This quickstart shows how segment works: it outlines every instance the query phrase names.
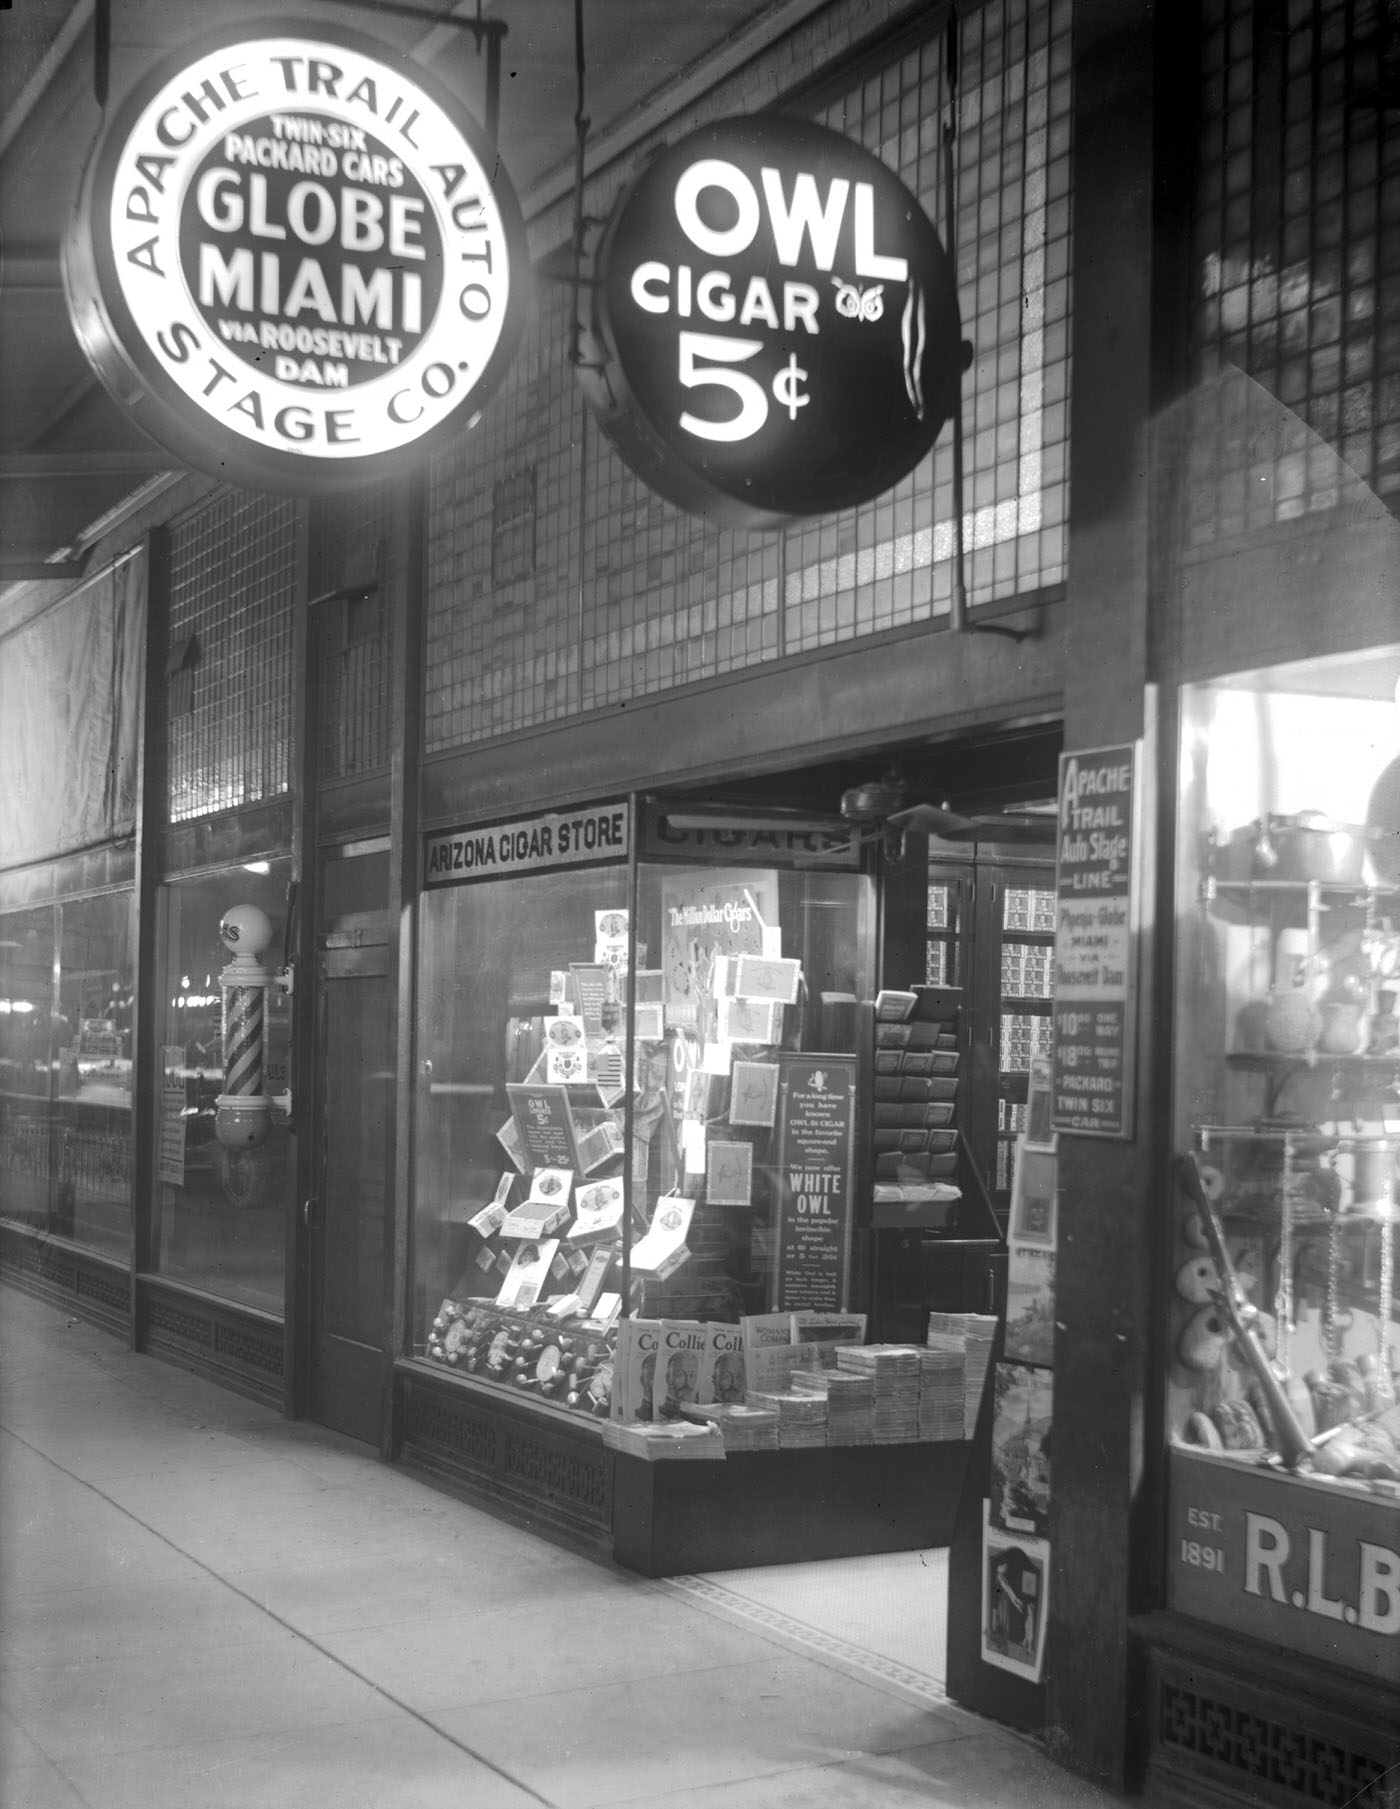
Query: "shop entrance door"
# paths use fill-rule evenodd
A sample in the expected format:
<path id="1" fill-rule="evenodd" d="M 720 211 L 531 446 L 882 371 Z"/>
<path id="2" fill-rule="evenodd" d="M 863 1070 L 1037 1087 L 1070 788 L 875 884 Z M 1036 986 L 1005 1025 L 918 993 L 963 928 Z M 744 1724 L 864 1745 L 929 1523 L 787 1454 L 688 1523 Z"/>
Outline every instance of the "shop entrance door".
<path id="1" fill-rule="evenodd" d="M 318 1423 L 378 1445 L 382 1439 L 387 1382 L 394 1107 L 394 995 L 389 976 L 387 914 L 362 909 L 334 916 L 318 936 L 316 1022 L 319 1115 L 315 1191 L 307 1205 L 307 1411 Z M 322 899 L 349 877 L 342 859 Z M 360 889 L 379 876 L 362 870 L 354 876 Z"/>

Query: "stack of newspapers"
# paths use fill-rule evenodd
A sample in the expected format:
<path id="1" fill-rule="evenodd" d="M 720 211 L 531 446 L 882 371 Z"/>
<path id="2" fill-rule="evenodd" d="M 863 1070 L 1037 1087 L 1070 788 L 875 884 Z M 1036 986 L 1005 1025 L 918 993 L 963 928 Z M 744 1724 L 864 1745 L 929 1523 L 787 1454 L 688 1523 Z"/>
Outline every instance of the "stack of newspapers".
<path id="1" fill-rule="evenodd" d="M 959 1441 L 965 1437 L 965 1355 L 961 1342 L 948 1341 L 920 1350 L 919 1438 L 931 1441 Z"/>
<path id="2" fill-rule="evenodd" d="M 779 1449 L 784 1450 L 819 1447 L 827 1443 L 827 1407 L 825 1397 L 815 1393 L 792 1390 L 769 1393 L 749 1391 L 748 1404 L 761 1410 L 772 1411 L 777 1415 Z"/>
<path id="3" fill-rule="evenodd" d="M 837 1352 L 837 1369 L 872 1377 L 874 1385 L 873 1429 L 875 1443 L 915 1442 L 918 1438 L 918 1411 L 920 1380 L 920 1358 L 917 1346 L 870 1345 L 839 1348 Z"/>
<path id="4" fill-rule="evenodd" d="M 964 1438 L 973 1438 L 998 1320 L 994 1315 L 934 1312 L 930 1314 L 928 1329 L 928 1346 L 934 1349 L 942 1339 L 953 1338 L 963 1346 L 965 1360 L 964 1387 Z"/>
<path id="5" fill-rule="evenodd" d="M 743 1404 L 691 1403 L 683 1406 L 681 1412 L 687 1421 L 707 1425 L 719 1433 L 726 1453 L 753 1451 L 775 1451 L 779 1449 L 779 1425 L 777 1412 Z"/>
<path id="6" fill-rule="evenodd" d="M 793 1391 L 821 1395 L 826 1400 L 827 1423 L 827 1443 L 832 1446 L 868 1445 L 874 1442 L 874 1377 L 837 1369 L 812 1373 L 794 1372 L 792 1383 Z"/>
<path id="7" fill-rule="evenodd" d="M 607 1447 L 650 1461 L 681 1459 L 723 1459 L 726 1453 L 725 1441 L 712 1427 L 683 1420 L 665 1424 L 613 1421 L 604 1422 L 602 1429 L 603 1442 Z"/>

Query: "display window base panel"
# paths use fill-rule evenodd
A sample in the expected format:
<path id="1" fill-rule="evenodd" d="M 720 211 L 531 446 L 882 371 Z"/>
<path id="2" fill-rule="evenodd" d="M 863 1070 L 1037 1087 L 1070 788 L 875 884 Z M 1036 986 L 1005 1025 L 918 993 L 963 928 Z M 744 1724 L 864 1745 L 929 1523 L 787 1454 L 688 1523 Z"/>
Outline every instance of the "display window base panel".
<path id="1" fill-rule="evenodd" d="M 409 1469 L 524 1526 L 600 1556 L 611 1551 L 614 1454 L 604 1449 L 598 1424 L 513 1401 L 500 1390 L 459 1377 L 441 1379 L 405 1363 L 397 1373 L 397 1460 Z"/>
<path id="2" fill-rule="evenodd" d="M 137 1343 L 141 1351 L 192 1371 L 225 1388 L 280 1409 L 284 1400 L 284 1328 L 281 1319 L 157 1277 L 139 1276 L 138 1281 Z"/>
<path id="3" fill-rule="evenodd" d="M 1168 1613 L 1135 1621 L 1134 1630 L 1146 1649 L 1147 1682 L 1145 1800 L 1179 1809 L 1310 1809 L 1324 1805 L 1357 1809 L 1395 1809 L 1400 1802 L 1400 1675 L 1361 1679 L 1250 1640 L 1222 1634 Z"/>
<path id="4" fill-rule="evenodd" d="M 131 1293 L 129 1270 L 66 1240 L 10 1222 L 0 1223 L 0 1280 L 124 1337 L 130 1327 Z"/>

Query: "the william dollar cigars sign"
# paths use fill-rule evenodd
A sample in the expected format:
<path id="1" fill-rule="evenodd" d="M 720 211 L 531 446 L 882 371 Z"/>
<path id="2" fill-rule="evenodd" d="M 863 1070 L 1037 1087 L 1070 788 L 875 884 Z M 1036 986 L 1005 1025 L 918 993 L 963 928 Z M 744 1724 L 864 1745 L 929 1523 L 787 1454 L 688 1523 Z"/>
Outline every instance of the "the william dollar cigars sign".
<path id="1" fill-rule="evenodd" d="M 275 23 L 226 35 L 166 61 L 142 78 L 103 133 L 89 162 L 74 226 L 65 247 L 65 281 L 77 336 L 105 385 L 149 432 L 188 463 L 253 486 L 316 490 L 360 483 L 399 467 L 405 454 L 439 448 L 465 427 L 499 379 L 519 337 L 526 263 L 518 205 L 478 127 L 454 96 L 423 71 L 370 41 L 322 27 Z"/>
<path id="2" fill-rule="evenodd" d="M 762 526 L 847 506 L 886 490 L 925 455 L 953 410 L 965 362 L 953 272 L 932 225 L 911 192 L 872 154 L 827 128 L 788 119 L 760 117 L 724 121 L 696 132 L 658 155 L 618 201 L 598 249 L 592 334 L 597 367 L 579 375 L 606 431 L 645 482 L 684 508 L 736 525 Z"/>

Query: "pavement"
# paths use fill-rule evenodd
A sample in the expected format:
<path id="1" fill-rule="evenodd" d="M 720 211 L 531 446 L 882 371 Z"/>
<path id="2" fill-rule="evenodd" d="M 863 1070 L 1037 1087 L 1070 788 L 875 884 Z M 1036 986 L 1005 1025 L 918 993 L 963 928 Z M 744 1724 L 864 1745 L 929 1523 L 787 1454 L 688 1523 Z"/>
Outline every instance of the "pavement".
<path id="1" fill-rule="evenodd" d="M 725 1589 L 646 1580 L 556 1545 L 380 1461 L 368 1448 L 234 1395 L 10 1288 L 0 1286 L 0 1804 L 5 1809 L 566 1809 L 903 1809 L 1104 1809 L 1123 1801 L 1072 1778 L 1023 1737 L 843 1656 L 842 1644 L 790 1637 L 782 1613 L 751 1621 L 725 1607 Z"/>

